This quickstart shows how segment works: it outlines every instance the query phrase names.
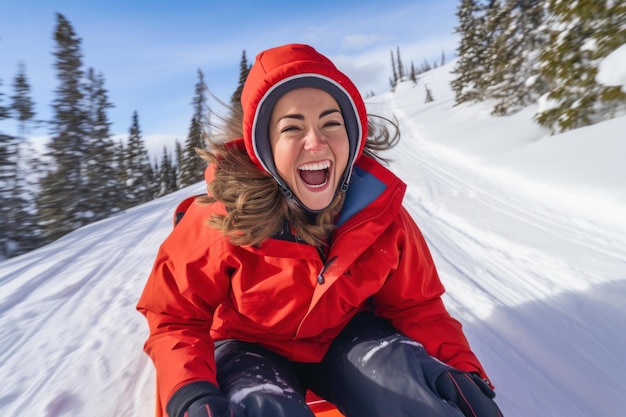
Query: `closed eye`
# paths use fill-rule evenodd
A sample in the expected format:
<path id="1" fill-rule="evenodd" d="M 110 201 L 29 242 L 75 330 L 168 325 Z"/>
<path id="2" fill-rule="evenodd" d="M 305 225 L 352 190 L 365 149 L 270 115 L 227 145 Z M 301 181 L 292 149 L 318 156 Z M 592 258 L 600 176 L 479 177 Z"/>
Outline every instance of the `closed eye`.
<path id="1" fill-rule="evenodd" d="M 283 128 L 279 131 L 282 133 L 292 132 L 300 130 L 300 128 L 296 126 L 287 126 Z"/>

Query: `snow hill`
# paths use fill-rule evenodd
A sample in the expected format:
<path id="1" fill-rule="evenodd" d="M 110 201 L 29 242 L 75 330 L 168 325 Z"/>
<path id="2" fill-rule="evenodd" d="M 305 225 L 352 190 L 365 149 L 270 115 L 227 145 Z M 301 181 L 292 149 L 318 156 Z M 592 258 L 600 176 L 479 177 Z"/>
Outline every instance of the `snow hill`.
<path id="1" fill-rule="evenodd" d="M 471 343 L 497 387 L 497 399 L 506 417 L 613 417 L 623 415 L 626 405 L 626 173 L 626 116 L 550 138 L 531 120 L 536 108 L 531 107 L 511 117 L 492 118 L 488 104 L 454 106 L 449 86 L 450 64 L 422 75 L 417 85 L 403 82 L 396 90 L 368 99 L 370 113 L 396 114 L 403 132 L 402 142 L 385 156 L 392 158 L 391 168 L 410 185 L 404 202 L 425 234 L 447 290 L 445 301 L 452 314 L 462 321 Z M 153 415 L 154 372 L 141 347 L 147 335 L 147 323 L 134 309 L 160 243 L 170 231 L 172 211 L 181 198 L 204 191 L 202 183 L 76 231 L 43 248 L 0 263 L 0 414 L 7 416 L 112 416 L 145 417 Z M 436 101 L 425 103 L 425 84 L 430 88 Z"/>

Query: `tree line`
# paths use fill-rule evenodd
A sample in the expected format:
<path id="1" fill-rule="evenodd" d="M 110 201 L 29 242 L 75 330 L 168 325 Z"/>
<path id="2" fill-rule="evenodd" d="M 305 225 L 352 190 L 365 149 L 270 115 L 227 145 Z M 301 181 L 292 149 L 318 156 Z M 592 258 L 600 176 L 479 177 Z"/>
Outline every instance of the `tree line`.
<path id="1" fill-rule="evenodd" d="M 582 0 L 572 1 L 550 0 L 462 0 L 457 10 L 458 24 L 456 30 L 460 37 L 457 63 L 454 70 L 455 78 L 452 82 L 457 104 L 467 102 L 492 101 L 494 115 L 506 115 L 514 113 L 531 104 L 540 102 L 535 118 L 537 123 L 555 133 L 590 125 L 613 117 L 626 108 L 626 94 L 617 86 L 602 86 L 596 79 L 601 60 L 626 42 L 626 2 L 609 0 Z"/>
<path id="2" fill-rule="evenodd" d="M 460 38 L 451 86 L 455 94 L 455 104 L 487 101 L 493 104 L 492 114 L 496 116 L 510 115 L 532 104 L 539 103 L 534 120 L 554 134 L 607 120 L 626 111 L 626 93 L 618 86 L 601 85 L 596 78 L 601 60 L 626 42 L 626 1 L 600 0 L 561 1 L 557 0 L 461 0 L 456 13 L 458 24 L 455 29 Z M 393 91 L 399 82 L 411 80 L 417 84 L 417 75 L 437 67 L 437 63 L 430 64 L 426 59 L 418 69 L 411 60 L 410 70 L 404 66 L 399 47 L 391 55 L 392 76 L 389 81 Z M 427 102 L 434 99 L 429 87 L 425 85 Z M 446 63 L 442 53 L 441 66 Z"/>
<path id="3" fill-rule="evenodd" d="M 84 69 L 81 40 L 66 17 L 57 13 L 53 37 L 55 42 L 54 65 L 58 82 L 52 104 L 52 118 L 46 122 L 37 119 L 24 63 L 20 63 L 12 87 L 13 95 L 2 94 L 0 79 L 0 121 L 12 119 L 17 123 L 17 134 L 0 133 L 0 260 L 24 253 L 51 242 L 76 229 L 203 180 L 205 164 L 196 154 L 196 149 L 205 147 L 205 128 L 209 125 L 208 92 L 203 73 L 199 70 L 192 101 L 193 111 L 186 140 L 182 144 L 176 139 L 173 152 L 165 146 L 160 160 L 151 161 L 141 131 L 138 112 L 134 111 L 130 118 L 130 125 L 126 139 L 115 141 L 110 130 L 111 125 L 107 112 L 114 106 L 109 100 L 104 76 L 92 68 Z M 42 125 L 48 126 L 50 137 L 44 153 L 36 152 L 27 137 L 29 130 Z M 249 68 L 244 53 L 242 59 L 242 86 Z M 236 92 L 232 99 L 239 99 Z"/>

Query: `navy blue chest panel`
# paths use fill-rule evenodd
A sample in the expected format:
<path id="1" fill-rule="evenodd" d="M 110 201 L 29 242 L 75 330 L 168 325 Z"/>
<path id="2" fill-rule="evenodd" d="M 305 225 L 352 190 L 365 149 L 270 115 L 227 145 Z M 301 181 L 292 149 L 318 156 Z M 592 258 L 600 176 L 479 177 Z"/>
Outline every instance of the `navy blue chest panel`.
<path id="1" fill-rule="evenodd" d="M 359 167 L 354 167 L 349 188 L 346 194 L 346 199 L 336 226 L 340 226 L 357 213 L 362 210 L 378 198 L 385 190 L 386 186 L 383 182 L 379 180 L 373 175 Z"/>

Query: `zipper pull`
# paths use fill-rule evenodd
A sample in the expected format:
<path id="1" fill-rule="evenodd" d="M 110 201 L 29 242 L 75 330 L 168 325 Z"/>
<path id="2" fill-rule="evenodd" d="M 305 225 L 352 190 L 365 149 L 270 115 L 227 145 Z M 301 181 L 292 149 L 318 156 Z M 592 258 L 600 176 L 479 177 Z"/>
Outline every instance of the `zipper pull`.
<path id="1" fill-rule="evenodd" d="M 324 274 L 327 269 L 334 263 L 337 258 L 337 256 L 333 257 L 327 261 L 320 272 L 317 277 L 317 281 L 319 285 L 323 285 L 325 282 Z"/>

